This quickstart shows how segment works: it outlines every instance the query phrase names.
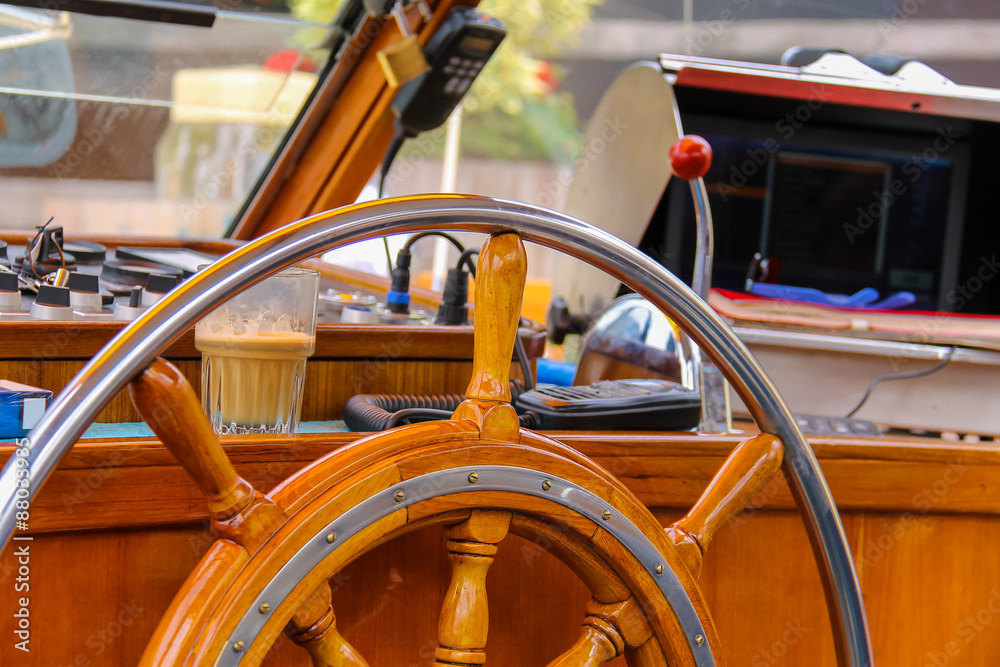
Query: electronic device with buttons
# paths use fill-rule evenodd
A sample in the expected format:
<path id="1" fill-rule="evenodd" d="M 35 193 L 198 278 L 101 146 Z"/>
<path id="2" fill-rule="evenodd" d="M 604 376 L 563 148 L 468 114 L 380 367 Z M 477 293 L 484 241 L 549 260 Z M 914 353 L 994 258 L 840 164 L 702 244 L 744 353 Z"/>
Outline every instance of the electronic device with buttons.
<path id="1" fill-rule="evenodd" d="M 506 35 L 502 23 L 474 8 L 457 7 L 425 47 L 425 56 L 431 69 L 399 87 L 392 103 L 392 109 L 399 122 L 410 136 L 434 129 L 444 123 Z"/>
<path id="2" fill-rule="evenodd" d="M 695 428 L 698 424 L 701 412 L 700 393 L 668 380 L 658 379 L 602 380 L 591 385 L 566 387 L 544 386 L 521 394 L 516 400 L 516 409 L 534 414 L 541 430 L 579 430 L 583 429 L 604 430 L 683 430 Z"/>

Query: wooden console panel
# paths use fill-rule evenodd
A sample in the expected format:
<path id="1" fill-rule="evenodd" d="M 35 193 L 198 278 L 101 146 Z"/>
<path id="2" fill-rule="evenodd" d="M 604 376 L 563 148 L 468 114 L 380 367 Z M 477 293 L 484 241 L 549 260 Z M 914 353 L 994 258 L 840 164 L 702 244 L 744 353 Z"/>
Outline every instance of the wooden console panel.
<path id="1" fill-rule="evenodd" d="M 955 444 L 929 440 L 816 438 L 813 443 L 843 517 L 861 578 L 878 664 L 922 667 L 946 659 L 949 666 L 986 666 L 1000 653 L 1000 569 L 994 556 L 1000 550 L 1000 459 L 991 445 Z M 11 641 L 0 643 L 0 664 L 133 665 L 175 592 L 209 544 L 204 499 L 167 450 L 151 439 L 86 441 L 73 449 L 32 506 L 31 612 L 34 619 L 32 641 L 57 662 L 32 662 L 32 656 L 14 655 Z M 805 532 L 781 475 L 741 514 L 720 530 L 706 558 L 701 583 L 724 642 L 729 665 L 835 665 L 830 628 L 818 575 Z M 441 530 L 427 530 L 390 543 L 350 567 L 332 581 L 339 628 L 373 665 L 428 665 L 436 636 L 437 613 L 447 585 L 449 568 Z M 511 538 L 503 543 L 489 578 L 492 618 L 487 650 L 492 664 L 544 664 L 574 642 L 588 593 L 565 566 L 547 554 L 545 545 Z M 555 435 L 620 477 L 666 526 L 690 507 L 741 436 L 693 436 L 686 434 L 563 433 Z M 223 438 L 225 449 L 241 475 L 264 491 L 325 453 L 355 441 L 357 434 L 301 435 L 284 441 L 266 437 Z M 9 549 L 0 560 L 0 601 L 11 601 L 17 568 Z M 309 665 L 306 655 L 287 641 L 265 665 Z M 0 616 L 0 635 L 11 637 L 13 618 Z"/>
<path id="2" fill-rule="evenodd" d="M 316 351 L 307 363 L 305 390 L 301 420 L 306 421 L 339 419 L 343 405 L 350 396 L 360 393 L 463 393 L 467 387 L 472 371 L 473 334 L 471 326 L 375 326 L 333 324 L 319 324 Z M 0 324 L 0 378 L 48 389 L 57 394 L 94 354 L 124 326 L 122 322 L 84 323 L 47 323 L 25 322 Z M 194 333 L 190 329 L 162 355 L 175 363 L 200 395 L 201 353 L 194 347 Z M 96 422 L 135 422 L 141 420 L 124 392 L 114 397 Z M 533 365 L 544 350 L 544 333 L 521 329 L 527 355 Z M 512 363 L 512 377 L 520 377 L 519 364 Z"/>

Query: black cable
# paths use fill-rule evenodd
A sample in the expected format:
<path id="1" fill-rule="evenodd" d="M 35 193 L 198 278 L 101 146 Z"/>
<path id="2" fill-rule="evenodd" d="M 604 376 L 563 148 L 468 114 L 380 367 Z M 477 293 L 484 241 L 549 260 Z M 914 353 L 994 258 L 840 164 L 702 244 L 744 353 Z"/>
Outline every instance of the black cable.
<path id="1" fill-rule="evenodd" d="M 387 239 L 387 235 L 382 237 L 388 266 L 388 274 L 391 276 L 394 267 L 389 246 Z"/>
<path id="2" fill-rule="evenodd" d="M 409 136 L 403 128 L 397 123 L 395 126 L 395 133 L 387 148 L 382 161 L 378 185 L 378 199 L 382 198 L 386 178 L 391 166 L 403 144 Z"/>
<path id="3" fill-rule="evenodd" d="M 472 255 L 477 255 L 480 251 L 477 249 L 470 248 L 462 252 L 459 258 L 455 268 L 461 270 L 463 263 L 467 266 L 470 274 L 474 279 L 476 270 L 476 264 L 471 260 Z"/>
<path id="4" fill-rule="evenodd" d="M 896 380 L 916 378 L 926 376 L 936 372 L 944 368 L 951 360 L 958 346 L 952 346 L 947 353 L 938 363 L 931 367 L 925 369 L 914 371 L 909 371 L 879 376 L 872 380 L 865 393 L 854 409 L 847 413 L 846 417 L 851 418 L 864 404 L 868 399 L 877 385 L 882 382 Z"/>
<path id="5" fill-rule="evenodd" d="M 380 170 L 377 193 L 377 200 L 383 197 L 385 181 L 390 168 L 403 144 L 408 137 L 408 135 L 401 125 L 395 124 L 395 133 L 384 155 Z M 394 267 L 386 235 L 382 237 L 387 259 L 389 275 L 391 275 Z"/>
<path id="6" fill-rule="evenodd" d="M 431 418 L 437 413 L 443 418 L 449 418 L 466 397 L 461 394 L 418 395 L 408 394 L 357 394 L 348 399 L 343 408 L 343 419 L 350 430 L 363 432 L 381 431 L 396 425 L 403 419 L 422 416 Z M 516 409 L 518 399 L 526 390 L 524 383 L 519 380 L 513 380 L 508 383 L 512 402 Z M 523 427 L 532 428 L 537 425 L 537 417 L 520 409 L 519 419 Z M 404 415 L 398 414 L 413 410 Z"/>
<path id="7" fill-rule="evenodd" d="M 385 431 L 398 425 L 405 420 L 421 417 L 427 420 L 432 420 L 451 419 L 453 411 L 440 410 L 425 408 L 409 408 L 400 410 L 392 414 L 390 418 L 386 421 Z"/>
<path id="8" fill-rule="evenodd" d="M 535 389 L 535 382 L 534 378 L 521 337 L 518 330 L 515 336 L 515 348 L 525 385 L 530 389 Z"/>
<path id="9" fill-rule="evenodd" d="M 408 239 L 404 245 L 402 251 L 409 253 L 411 247 L 416 241 L 429 236 L 436 236 L 444 238 L 453 244 L 457 248 L 460 253 L 464 253 L 466 249 L 456 238 L 444 232 L 436 231 L 429 231 L 416 234 Z"/>
<path id="10" fill-rule="evenodd" d="M 41 227 L 37 228 L 36 234 L 28 244 L 26 249 L 25 258 L 28 262 L 31 273 L 35 278 L 41 278 L 34 266 L 34 260 L 31 255 L 35 245 L 41 245 L 45 231 L 54 220 L 54 216 L 52 216 Z M 59 244 L 55 244 L 60 254 L 62 261 L 62 268 L 65 268 L 65 257 L 62 249 Z"/>
<path id="11" fill-rule="evenodd" d="M 378 189 L 378 198 L 382 199 L 384 188 L 384 183 L 392 163 L 409 135 L 403 126 L 397 120 L 394 124 L 395 133 L 384 155 L 380 171 Z M 414 235 L 407 240 L 400 252 L 409 255 L 412 244 L 422 238 L 429 236 L 436 236 L 444 238 L 453 244 L 461 254 L 456 268 L 460 268 L 463 262 L 468 266 L 470 274 L 475 278 L 475 267 L 470 255 L 478 253 L 478 250 L 468 250 L 454 237 L 444 232 L 436 231 L 428 231 Z M 533 389 L 535 385 L 534 378 L 521 337 L 518 333 L 515 337 L 515 348 L 526 386 Z M 387 258 L 389 272 L 391 276 L 394 268 L 387 240 L 384 235 L 383 240 Z"/>

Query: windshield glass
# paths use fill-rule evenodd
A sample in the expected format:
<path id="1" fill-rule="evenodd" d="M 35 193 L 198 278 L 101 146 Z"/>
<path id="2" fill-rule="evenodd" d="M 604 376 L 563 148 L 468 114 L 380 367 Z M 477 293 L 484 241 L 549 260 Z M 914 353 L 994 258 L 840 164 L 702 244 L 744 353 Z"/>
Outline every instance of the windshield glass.
<path id="1" fill-rule="evenodd" d="M 221 237 L 316 84 L 329 54 L 322 46 L 330 30 L 325 24 L 302 18 L 282 2 L 259 4 L 231 2 L 216 10 L 212 27 L 125 19 L 0 5 L 0 203 L 0 229 L 30 230 L 52 218 L 69 233 L 212 237 Z M 191 5 L 196 17 L 211 19 L 212 6 Z"/>

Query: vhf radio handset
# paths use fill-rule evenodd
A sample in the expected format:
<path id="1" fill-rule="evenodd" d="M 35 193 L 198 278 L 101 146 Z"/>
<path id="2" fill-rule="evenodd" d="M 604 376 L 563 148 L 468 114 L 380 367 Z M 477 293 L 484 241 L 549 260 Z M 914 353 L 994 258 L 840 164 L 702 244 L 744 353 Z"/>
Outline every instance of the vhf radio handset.
<path id="1" fill-rule="evenodd" d="M 504 28 L 500 22 L 474 8 L 462 7 L 455 9 L 430 40 L 425 49 L 429 70 L 400 86 L 390 106 L 397 119 L 397 132 L 401 129 L 409 137 L 437 128 L 445 122 L 506 35 Z"/>

